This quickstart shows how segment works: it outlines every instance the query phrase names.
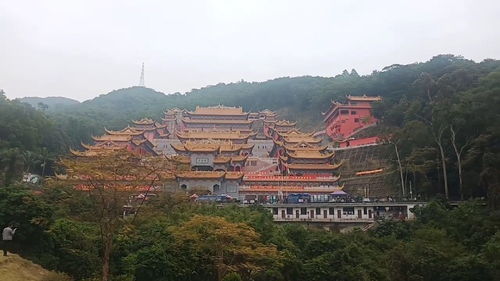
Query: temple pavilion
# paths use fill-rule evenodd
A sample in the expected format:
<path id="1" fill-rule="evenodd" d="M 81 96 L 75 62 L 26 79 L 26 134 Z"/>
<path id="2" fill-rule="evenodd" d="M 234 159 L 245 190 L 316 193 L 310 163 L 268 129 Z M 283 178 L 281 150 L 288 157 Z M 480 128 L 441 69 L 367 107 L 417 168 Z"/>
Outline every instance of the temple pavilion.
<path id="1" fill-rule="evenodd" d="M 168 136 L 168 131 L 166 130 L 166 126 L 160 124 L 150 119 L 145 118 L 137 121 L 132 121 L 133 126 L 128 126 L 121 130 L 116 131 L 105 129 L 106 134 L 99 136 L 92 136 L 94 143 L 93 145 L 81 144 L 85 151 L 81 152 L 74 150 L 70 151 L 74 154 L 82 156 L 87 153 L 90 155 L 95 154 L 97 150 L 108 149 L 113 149 L 124 148 L 129 151 L 138 153 L 142 155 L 157 155 L 158 153 L 154 150 L 154 146 L 152 142 L 154 139 L 167 138 Z"/>
<path id="2" fill-rule="evenodd" d="M 179 144 L 172 144 L 173 148 L 184 162 L 190 165 L 192 171 L 241 171 L 245 164 L 245 162 L 253 147 L 253 144 L 234 144 L 229 141 L 208 141 L 189 141 Z"/>
<path id="3" fill-rule="evenodd" d="M 332 176 L 341 165 L 341 163 L 334 163 L 333 159 L 334 155 L 334 152 L 328 152 L 326 146 L 321 146 L 305 142 L 300 143 L 286 144 L 284 146 L 284 153 L 279 155 L 279 165 L 280 169 L 284 174 L 291 175 L 321 175 Z"/>

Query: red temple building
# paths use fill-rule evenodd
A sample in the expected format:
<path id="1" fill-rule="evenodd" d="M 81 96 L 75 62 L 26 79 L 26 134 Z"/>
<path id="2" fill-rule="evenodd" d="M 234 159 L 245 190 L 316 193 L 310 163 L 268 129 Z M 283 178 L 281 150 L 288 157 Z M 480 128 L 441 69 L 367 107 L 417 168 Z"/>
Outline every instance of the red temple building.
<path id="1" fill-rule="evenodd" d="M 326 134 L 341 145 L 339 147 L 356 146 L 378 143 L 378 137 L 359 138 L 355 138 L 354 135 L 367 128 L 376 125 L 378 120 L 373 116 L 372 109 L 372 103 L 374 102 L 381 101 L 381 97 L 359 96 L 352 96 L 348 95 L 346 104 L 336 102 L 332 102 L 330 109 L 324 114 L 324 121 L 326 125 Z"/>

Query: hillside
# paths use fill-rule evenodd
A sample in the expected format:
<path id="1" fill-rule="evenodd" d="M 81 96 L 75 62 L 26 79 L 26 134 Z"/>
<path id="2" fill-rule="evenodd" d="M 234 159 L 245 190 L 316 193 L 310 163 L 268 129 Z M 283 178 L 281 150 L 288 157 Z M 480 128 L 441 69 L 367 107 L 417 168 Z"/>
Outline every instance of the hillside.
<path id="1" fill-rule="evenodd" d="M 9 281 L 68 281 L 73 280 L 65 275 L 46 270 L 39 265 L 35 264 L 28 260 L 24 259 L 17 255 L 13 254 L 9 254 L 9 256 L 5 257 L 0 254 L 0 280 Z"/>
<path id="2" fill-rule="evenodd" d="M 438 55 L 426 62 L 405 65 L 395 64 L 384 68 L 369 75 L 361 76 L 354 70 L 344 72 L 333 77 L 284 77 L 262 82 L 251 82 L 221 83 L 184 93 L 167 94 L 144 87 L 133 87 L 116 90 L 81 103 L 63 107 L 49 113 L 63 131 L 70 131 L 71 145 L 79 145 L 80 141 L 89 141 L 91 135 L 103 134 L 103 128 L 119 129 L 127 125 L 130 120 L 148 116 L 159 121 L 165 109 L 175 107 L 191 109 L 198 105 L 202 106 L 223 104 L 229 106 L 242 106 L 247 111 L 259 111 L 267 108 L 278 112 L 282 118 L 297 121 L 299 127 L 307 131 L 323 129 L 322 115 L 329 107 L 332 100 L 343 100 L 346 94 L 361 95 L 381 95 L 385 99 L 378 111 L 379 117 L 384 119 L 383 112 L 402 99 L 411 100 L 418 96 L 423 85 L 420 83 L 423 72 L 437 82 L 440 78 L 451 79 L 457 75 L 461 80 L 455 91 L 464 91 L 478 84 L 480 78 L 500 68 L 500 60 L 486 60 L 479 63 L 452 55 Z"/>
<path id="3" fill-rule="evenodd" d="M 216 105 L 241 106 L 247 111 L 259 111 L 267 108 L 278 112 L 283 119 L 297 120 L 299 128 L 309 131 L 323 128 L 322 115 L 331 105 L 331 100 L 342 100 L 346 94 L 361 95 L 381 95 L 384 101 L 375 104 L 375 114 L 381 122 L 372 133 L 389 136 L 398 142 L 398 151 L 402 160 L 399 169 L 405 171 L 403 176 L 399 175 L 399 185 L 406 184 L 419 187 L 418 193 L 427 195 L 444 194 L 456 198 L 463 196 L 480 196 L 500 194 L 494 187 L 499 180 L 495 155 L 500 153 L 497 143 L 500 120 L 498 113 L 499 102 L 500 61 L 490 59 L 477 63 L 459 56 L 449 55 L 438 55 L 425 62 L 404 65 L 396 64 L 388 66 L 369 75 L 359 76 L 355 70 L 347 71 L 333 77 L 285 77 L 262 82 L 250 82 L 224 83 L 193 90 L 184 94 L 177 93 L 168 95 L 145 87 L 134 87 L 117 90 L 82 103 L 62 107 L 56 111 L 37 112 L 31 108 L 26 111 L 22 104 L 4 99 L 2 112 L 6 122 L 2 123 L 0 143 L 8 148 L 4 153 L 4 159 L 13 159 L 0 164 L 8 170 L 16 170 L 19 174 L 24 169 L 41 167 L 39 162 L 47 159 L 44 149 L 51 153 L 49 160 L 53 161 L 69 147 L 78 148 L 82 142 L 90 144 L 92 135 L 101 135 L 105 129 L 121 129 L 134 119 L 149 117 L 160 120 L 165 109 L 173 107 L 192 109 L 196 106 Z M 31 162 L 31 154 L 21 156 L 15 147 L 25 148 L 41 156 Z M 396 158 L 393 151 L 386 157 L 396 170 Z M 462 154 L 457 158 L 457 150 L 464 145 Z M 495 202 L 500 202 L 500 198 L 490 197 Z M 22 162 L 34 164 L 22 167 Z M 400 188 L 402 194 L 410 188 Z M 457 170 L 460 165 L 464 170 Z"/>
<path id="4" fill-rule="evenodd" d="M 246 111 L 259 111 L 267 108 L 277 111 L 283 118 L 296 120 L 301 127 L 315 129 L 321 127 L 322 112 L 327 110 L 332 100 L 342 100 L 348 94 L 358 95 L 362 94 L 373 95 L 379 95 L 390 101 L 398 100 L 405 96 L 409 98 L 417 92 L 418 88 L 414 83 L 423 72 L 435 77 L 445 76 L 459 70 L 464 70 L 473 74 L 465 78 L 464 83 L 477 83 L 479 78 L 500 67 L 500 61 L 494 60 L 486 60 L 479 63 L 456 56 L 450 55 L 439 55 L 426 62 L 403 65 L 395 64 L 384 68 L 380 71 L 374 71 L 371 75 L 360 76 L 355 70 L 347 71 L 333 77 L 286 77 L 274 79 L 263 82 L 249 82 L 241 81 L 233 83 L 223 83 L 192 90 L 184 94 L 176 93 L 168 95 L 148 88 L 140 87 L 134 87 L 116 90 L 85 102 L 68 107 L 64 107 L 60 112 L 65 112 L 75 116 L 100 120 L 99 124 L 113 128 L 123 126 L 128 120 L 145 116 L 159 119 L 166 108 L 177 107 L 191 109 L 198 105 L 202 106 L 222 104 L 230 106 L 243 106 Z"/>
<path id="5" fill-rule="evenodd" d="M 31 106 L 35 108 L 39 108 L 45 110 L 56 111 L 61 109 L 67 106 L 72 105 L 78 104 L 80 103 L 76 100 L 64 97 L 47 97 L 43 98 L 39 97 L 26 97 L 17 99 L 21 102 L 30 104 Z M 44 107 L 44 105 L 48 106 L 45 108 L 41 108 L 40 106 Z"/>

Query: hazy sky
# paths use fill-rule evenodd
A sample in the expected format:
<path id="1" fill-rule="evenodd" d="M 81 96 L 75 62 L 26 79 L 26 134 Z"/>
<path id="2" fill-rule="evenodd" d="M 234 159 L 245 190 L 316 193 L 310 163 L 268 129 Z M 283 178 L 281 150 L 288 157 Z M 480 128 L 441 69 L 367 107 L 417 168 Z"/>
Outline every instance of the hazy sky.
<path id="1" fill-rule="evenodd" d="M 426 60 L 439 53 L 453 53 L 478 61 L 488 58 L 500 59 L 500 1 L 462 1 L 458 0 L 406 1 L 363 0 L 325 1 L 232 0 L 192 1 L 140 1 L 72 0 L 46 1 L 0 0 L 0 89 L 4 89 L 9 98 L 28 96 L 64 96 L 80 100 L 88 99 L 112 90 L 138 84 L 141 62 L 145 62 L 147 86 L 166 93 L 181 92 L 221 82 L 232 82 L 243 79 L 247 81 L 262 81 L 278 77 L 309 75 L 332 76 L 346 69 L 355 68 L 361 75 L 394 63 L 409 63 Z"/>

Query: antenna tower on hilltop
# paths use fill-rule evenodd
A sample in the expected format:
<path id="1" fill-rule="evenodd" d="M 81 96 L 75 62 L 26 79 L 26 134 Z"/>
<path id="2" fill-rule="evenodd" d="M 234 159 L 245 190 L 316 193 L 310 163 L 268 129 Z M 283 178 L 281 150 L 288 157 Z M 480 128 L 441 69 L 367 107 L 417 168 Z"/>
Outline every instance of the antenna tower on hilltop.
<path id="1" fill-rule="evenodd" d="M 145 87 L 144 71 L 144 63 L 142 63 L 142 68 L 140 77 L 139 86 L 141 87 Z"/>

